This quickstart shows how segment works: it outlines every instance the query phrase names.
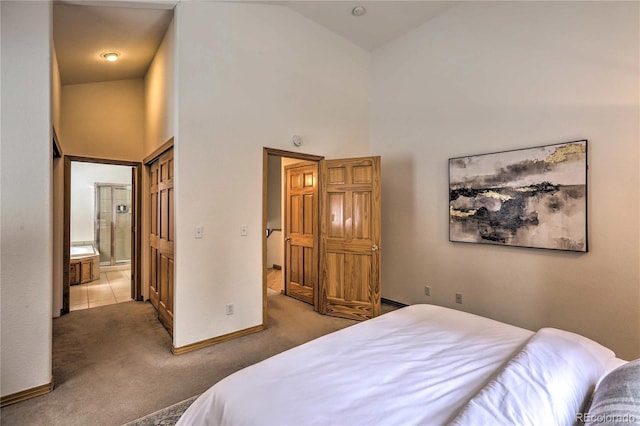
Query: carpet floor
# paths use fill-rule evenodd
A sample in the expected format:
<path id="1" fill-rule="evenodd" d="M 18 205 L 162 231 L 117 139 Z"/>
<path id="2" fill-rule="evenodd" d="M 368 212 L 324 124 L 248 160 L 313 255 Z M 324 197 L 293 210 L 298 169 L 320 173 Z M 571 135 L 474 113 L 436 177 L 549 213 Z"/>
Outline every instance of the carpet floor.
<path id="1" fill-rule="evenodd" d="M 217 381 L 238 370 L 317 337 L 353 324 L 352 320 L 323 316 L 316 313 L 311 306 L 271 291 L 268 298 L 269 329 L 178 356 L 171 354 L 171 339 L 157 319 L 156 310 L 147 302 L 130 302 L 72 312 L 53 321 L 53 375 L 55 390 L 49 394 L 5 407 L 0 410 L 0 421 L 3 426 L 22 425 L 122 425 L 202 393 Z"/>
<path id="2" fill-rule="evenodd" d="M 175 426 L 182 415 L 197 398 L 200 395 L 197 395 L 185 400 L 162 409 L 136 420 L 127 423 L 122 426 Z"/>

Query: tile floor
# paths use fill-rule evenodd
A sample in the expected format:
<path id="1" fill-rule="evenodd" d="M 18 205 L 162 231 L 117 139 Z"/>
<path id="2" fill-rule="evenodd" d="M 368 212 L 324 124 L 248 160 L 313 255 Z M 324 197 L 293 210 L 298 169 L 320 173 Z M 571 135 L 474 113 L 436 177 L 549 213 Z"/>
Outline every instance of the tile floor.
<path id="1" fill-rule="evenodd" d="M 131 301 L 131 292 L 130 269 L 101 272 L 100 279 L 84 284 L 70 286 L 70 311 L 85 309 L 129 301 Z"/>

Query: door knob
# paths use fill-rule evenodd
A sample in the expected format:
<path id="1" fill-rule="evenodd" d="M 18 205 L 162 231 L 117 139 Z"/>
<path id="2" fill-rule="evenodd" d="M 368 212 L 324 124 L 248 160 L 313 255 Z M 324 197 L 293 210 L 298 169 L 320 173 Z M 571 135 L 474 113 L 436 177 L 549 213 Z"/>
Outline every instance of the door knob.
<path id="1" fill-rule="evenodd" d="M 287 242 L 290 242 L 291 238 L 290 237 L 286 237 L 284 240 L 285 244 Z"/>
<path id="2" fill-rule="evenodd" d="M 379 249 L 379 247 L 378 246 L 374 244 L 371 248 L 372 252 L 378 251 Z"/>

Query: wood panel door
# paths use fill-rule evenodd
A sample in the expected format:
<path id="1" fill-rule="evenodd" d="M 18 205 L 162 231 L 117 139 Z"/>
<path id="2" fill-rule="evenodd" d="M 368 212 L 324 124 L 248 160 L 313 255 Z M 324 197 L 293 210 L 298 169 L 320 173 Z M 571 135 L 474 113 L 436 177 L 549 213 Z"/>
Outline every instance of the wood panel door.
<path id="1" fill-rule="evenodd" d="M 285 294 L 317 307 L 318 269 L 318 180 L 318 163 L 304 163 L 285 166 L 285 223 L 284 227 L 285 247 Z"/>
<path id="2" fill-rule="evenodd" d="M 174 196 L 173 173 L 173 150 L 171 149 L 160 156 L 150 167 L 150 209 L 151 213 L 150 228 L 150 299 L 152 304 L 158 311 L 159 320 L 172 335 L 173 327 L 174 279 L 174 247 L 175 243 L 174 224 Z"/>
<path id="3" fill-rule="evenodd" d="M 368 319 L 379 315 L 381 294 L 380 283 L 381 206 L 380 175 L 380 157 L 361 158 L 321 161 L 322 173 L 322 195 L 320 241 L 320 260 L 319 311 L 323 314 L 359 320 Z"/>
<path id="4" fill-rule="evenodd" d="M 150 194 L 149 198 L 150 202 L 149 206 L 150 212 L 150 234 L 149 238 L 150 246 L 150 257 L 149 261 L 150 275 L 149 293 L 150 301 L 156 310 L 158 309 L 159 293 L 158 276 L 157 272 L 158 250 L 159 245 L 158 240 L 159 229 L 158 212 L 158 206 L 159 162 L 157 161 L 150 165 Z"/>

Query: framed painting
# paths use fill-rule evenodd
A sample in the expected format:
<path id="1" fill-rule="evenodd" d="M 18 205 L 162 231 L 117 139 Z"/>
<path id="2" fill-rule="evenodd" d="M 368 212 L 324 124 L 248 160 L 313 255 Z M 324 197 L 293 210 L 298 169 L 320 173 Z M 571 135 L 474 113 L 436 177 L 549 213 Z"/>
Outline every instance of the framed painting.
<path id="1" fill-rule="evenodd" d="M 587 139 L 566 143 L 449 159 L 449 240 L 455 242 L 478 243 L 583 252 L 588 252 L 587 235 Z"/>

